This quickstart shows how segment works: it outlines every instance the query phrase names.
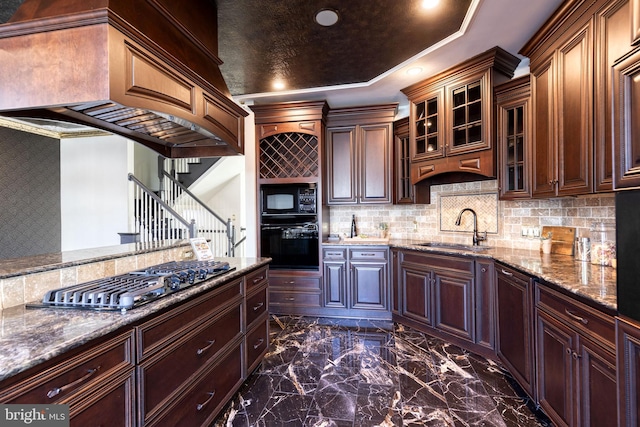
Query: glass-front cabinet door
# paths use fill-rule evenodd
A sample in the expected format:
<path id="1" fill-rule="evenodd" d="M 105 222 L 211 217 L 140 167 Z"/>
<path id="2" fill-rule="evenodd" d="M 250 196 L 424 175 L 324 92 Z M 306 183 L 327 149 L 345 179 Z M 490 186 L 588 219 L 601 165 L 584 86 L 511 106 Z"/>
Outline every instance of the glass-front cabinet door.
<path id="1" fill-rule="evenodd" d="M 453 137 L 452 144 L 454 148 L 466 146 L 481 141 L 482 135 L 482 100 L 480 88 L 480 81 L 475 81 L 470 84 L 455 89 L 452 93 Z"/>
<path id="2" fill-rule="evenodd" d="M 443 90 L 439 90 L 429 94 L 423 99 L 413 103 L 412 107 L 414 110 L 414 119 L 413 126 L 411 130 L 414 134 L 414 138 L 411 138 L 412 143 L 412 160 L 442 157 L 444 154 L 443 131 Z"/>
<path id="3" fill-rule="evenodd" d="M 506 110 L 507 118 L 507 128 L 505 133 L 506 143 L 506 154 L 507 184 L 506 191 L 522 191 L 524 188 L 524 137 L 523 128 L 524 106 L 520 105 Z"/>
<path id="4" fill-rule="evenodd" d="M 479 76 L 475 75 L 447 88 L 448 102 L 447 117 L 447 142 L 445 149 L 447 155 L 458 154 L 474 151 L 491 147 L 491 139 L 488 131 L 490 127 L 486 122 L 486 118 L 490 116 L 486 103 L 492 98 L 485 93 L 487 72 Z"/>
<path id="5" fill-rule="evenodd" d="M 496 96 L 498 127 L 497 140 L 499 163 L 498 167 L 500 198 L 505 200 L 531 197 L 531 145 L 530 126 L 531 122 L 530 115 L 530 81 L 529 76 L 525 76 L 496 87 Z"/>

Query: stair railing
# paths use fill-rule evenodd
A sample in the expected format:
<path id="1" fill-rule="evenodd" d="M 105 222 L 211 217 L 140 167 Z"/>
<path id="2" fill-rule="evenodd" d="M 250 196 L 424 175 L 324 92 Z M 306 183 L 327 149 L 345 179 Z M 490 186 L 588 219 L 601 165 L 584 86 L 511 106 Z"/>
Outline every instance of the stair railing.
<path id="1" fill-rule="evenodd" d="M 138 240 L 143 243 L 167 240 L 176 240 L 197 237 L 197 231 L 195 220 L 188 221 L 166 203 L 132 174 L 128 174 L 128 179 L 134 183 L 133 190 L 133 197 L 134 203 L 131 223 L 134 231 L 138 236 Z"/>
<path id="2" fill-rule="evenodd" d="M 134 184 L 133 191 L 134 203 L 132 224 L 140 242 L 145 242 L 186 239 L 196 237 L 203 237 L 209 240 L 214 256 L 242 256 L 238 249 L 242 250 L 241 244 L 246 240 L 246 235 L 236 242 L 236 227 L 231 219 L 225 221 L 170 175 L 164 171 L 165 180 L 161 194 L 166 197 L 159 196 L 147 187 L 131 173 L 128 178 Z M 174 200 L 170 204 L 167 200 Z"/>
<path id="3" fill-rule="evenodd" d="M 242 256 L 237 249 L 242 250 L 241 243 L 245 242 L 245 236 L 236 242 L 236 228 L 232 219 L 225 220 L 210 208 L 169 173 L 163 170 L 162 175 L 160 197 L 166 204 L 170 206 L 184 218 L 195 220 L 197 235 L 208 239 L 214 255 Z M 240 232 L 245 230 L 241 227 Z"/>

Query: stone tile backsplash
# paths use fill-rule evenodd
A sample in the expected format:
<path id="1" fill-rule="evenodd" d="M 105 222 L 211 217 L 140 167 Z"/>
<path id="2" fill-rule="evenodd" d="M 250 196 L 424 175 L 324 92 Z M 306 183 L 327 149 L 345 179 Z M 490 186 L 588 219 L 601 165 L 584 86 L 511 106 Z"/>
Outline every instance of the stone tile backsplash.
<path id="1" fill-rule="evenodd" d="M 379 223 L 388 223 L 391 238 L 449 242 L 471 244 L 472 215 L 465 212 L 459 231 L 455 231 L 456 226 L 450 227 L 455 221 L 460 209 L 464 207 L 472 207 L 478 214 L 478 230 L 482 232 L 488 230 L 487 242 L 481 243 L 490 246 L 538 250 L 539 246 L 539 239 L 521 236 L 523 227 L 535 227 L 539 229 L 544 225 L 576 227 L 577 236 L 588 236 L 591 224 L 595 222 L 608 222 L 615 223 L 615 203 L 613 193 L 551 199 L 539 199 L 516 201 L 498 201 L 497 180 L 456 184 L 435 185 L 431 187 L 431 205 L 392 205 L 332 206 L 330 210 L 330 234 L 344 234 L 349 232 L 352 214 L 355 214 L 359 233 L 374 236 L 379 235 Z M 472 206 L 462 206 L 468 203 Z"/>

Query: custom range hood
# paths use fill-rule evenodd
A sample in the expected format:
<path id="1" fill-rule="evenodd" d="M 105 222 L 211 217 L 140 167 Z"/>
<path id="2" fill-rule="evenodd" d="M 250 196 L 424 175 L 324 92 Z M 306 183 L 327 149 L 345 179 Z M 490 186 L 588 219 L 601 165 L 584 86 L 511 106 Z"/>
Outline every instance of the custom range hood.
<path id="1" fill-rule="evenodd" d="M 233 101 L 219 69 L 217 34 L 217 11 L 214 0 L 25 0 L 10 20 L 0 27 L 0 116 L 38 121 L 43 119 L 74 123 L 109 131 L 140 143 L 169 158 L 204 157 L 243 154 L 244 118 L 249 114 Z"/>

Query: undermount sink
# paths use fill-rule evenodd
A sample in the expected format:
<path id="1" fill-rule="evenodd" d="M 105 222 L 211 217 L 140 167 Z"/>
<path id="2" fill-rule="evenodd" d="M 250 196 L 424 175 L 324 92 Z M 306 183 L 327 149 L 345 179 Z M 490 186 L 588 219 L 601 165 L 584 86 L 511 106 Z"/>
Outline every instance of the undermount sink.
<path id="1" fill-rule="evenodd" d="M 417 246 L 431 247 L 433 248 L 450 249 L 471 251 L 482 251 L 491 248 L 487 246 L 476 246 L 460 244 L 451 243 L 433 242 L 425 242 L 423 243 L 418 243 Z"/>

